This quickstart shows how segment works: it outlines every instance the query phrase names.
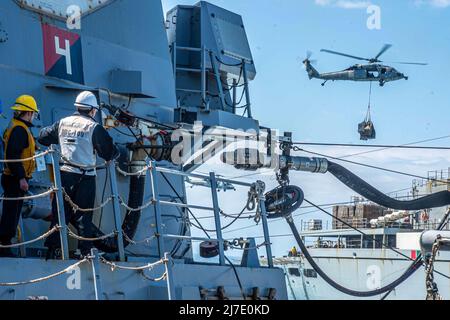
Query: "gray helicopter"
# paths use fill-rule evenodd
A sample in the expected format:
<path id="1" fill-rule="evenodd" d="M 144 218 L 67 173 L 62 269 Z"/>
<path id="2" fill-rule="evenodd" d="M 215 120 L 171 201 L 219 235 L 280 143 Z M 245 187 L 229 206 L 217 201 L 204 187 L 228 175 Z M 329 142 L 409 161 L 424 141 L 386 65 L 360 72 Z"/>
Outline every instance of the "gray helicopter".
<path id="1" fill-rule="evenodd" d="M 370 64 L 357 64 L 342 71 L 326 73 L 319 73 L 311 64 L 315 61 L 310 60 L 312 53 L 308 52 L 307 57 L 303 62 L 306 68 L 309 78 L 311 79 L 315 78 L 325 80 L 322 84 L 323 87 L 329 81 L 375 81 L 379 82 L 380 86 L 384 86 L 385 83 L 404 79 L 408 81 L 408 76 L 398 71 L 393 67 L 380 64 L 380 63 L 384 62 L 378 59 L 388 50 L 393 46 L 387 43 L 376 56 L 370 59 L 346 54 L 330 50 L 322 49 L 321 52 L 325 52 L 364 61 L 368 61 Z M 419 65 L 424 66 L 428 63 L 404 62 L 391 62 L 398 64 Z"/>

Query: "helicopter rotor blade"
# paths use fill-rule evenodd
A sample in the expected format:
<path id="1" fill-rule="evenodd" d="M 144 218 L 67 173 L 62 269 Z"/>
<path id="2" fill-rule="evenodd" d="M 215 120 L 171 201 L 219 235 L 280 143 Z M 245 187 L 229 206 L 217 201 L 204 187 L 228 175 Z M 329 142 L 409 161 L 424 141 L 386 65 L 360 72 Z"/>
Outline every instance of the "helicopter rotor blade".
<path id="1" fill-rule="evenodd" d="M 390 44 L 385 44 L 381 50 L 378 54 L 373 60 L 378 60 L 381 55 L 382 55 L 393 46 Z"/>
<path id="2" fill-rule="evenodd" d="M 312 57 L 313 53 L 313 52 L 308 50 L 306 53 L 307 60 L 308 60 Z"/>
<path id="3" fill-rule="evenodd" d="M 429 63 L 413 62 L 386 62 L 388 63 L 401 64 L 408 65 L 412 65 L 427 66 L 428 64 Z"/>
<path id="4" fill-rule="evenodd" d="M 324 49 L 322 49 L 321 52 L 331 53 L 332 54 L 339 55 L 355 59 L 360 60 L 370 61 L 370 59 L 359 57 L 338 52 L 330 50 Z"/>

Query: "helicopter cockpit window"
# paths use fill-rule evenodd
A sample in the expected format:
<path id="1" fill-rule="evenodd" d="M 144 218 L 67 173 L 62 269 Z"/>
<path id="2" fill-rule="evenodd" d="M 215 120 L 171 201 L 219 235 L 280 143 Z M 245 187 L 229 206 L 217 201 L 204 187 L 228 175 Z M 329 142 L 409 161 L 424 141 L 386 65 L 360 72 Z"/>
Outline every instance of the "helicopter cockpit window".
<path id="1" fill-rule="evenodd" d="M 91 13 L 99 8 L 109 4 L 115 0 L 15 0 L 19 5 L 25 8 L 47 15 L 62 19 L 66 19 L 74 14 L 79 12 L 81 15 L 85 15 Z"/>

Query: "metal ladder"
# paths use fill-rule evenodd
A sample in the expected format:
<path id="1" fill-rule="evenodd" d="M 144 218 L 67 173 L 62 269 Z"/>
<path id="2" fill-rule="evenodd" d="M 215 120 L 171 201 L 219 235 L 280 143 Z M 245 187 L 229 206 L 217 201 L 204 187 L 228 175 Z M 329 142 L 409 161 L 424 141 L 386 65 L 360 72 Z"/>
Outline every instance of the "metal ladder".
<path id="1" fill-rule="evenodd" d="M 173 69 L 175 80 L 176 82 L 177 78 L 178 72 L 192 72 L 201 74 L 201 83 L 200 90 L 197 89 L 176 88 L 177 91 L 192 93 L 199 93 L 201 96 L 201 106 L 206 112 L 210 112 L 209 104 L 207 100 L 207 75 L 209 71 L 206 68 L 207 56 L 209 56 L 217 87 L 221 110 L 225 111 L 227 104 L 224 89 L 221 82 L 219 69 L 215 57 L 214 53 L 203 46 L 200 48 L 179 46 L 174 42 L 170 47 L 172 54 Z M 177 60 L 177 54 L 179 51 L 198 52 L 201 56 L 200 68 L 194 68 L 178 67 Z M 245 59 L 239 61 L 242 63 L 242 74 L 244 81 L 244 86 L 246 101 L 246 108 L 248 117 L 252 118 L 250 95 L 248 81 Z M 238 84 L 233 79 L 232 107 L 234 115 L 236 113 L 237 101 L 237 92 L 236 88 Z"/>

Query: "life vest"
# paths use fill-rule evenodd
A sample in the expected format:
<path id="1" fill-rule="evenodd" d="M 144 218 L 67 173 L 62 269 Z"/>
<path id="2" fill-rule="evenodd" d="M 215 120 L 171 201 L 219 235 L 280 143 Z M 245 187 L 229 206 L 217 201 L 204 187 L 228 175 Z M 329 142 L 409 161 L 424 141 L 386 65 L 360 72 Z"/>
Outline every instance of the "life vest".
<path id="1" fill-rule="evenodd" d="M 82 170 L 83 167 L 92 167 L 96 165 L 97 159 L 92 140 L 94 131 L 98 123 L 88 117 L 80 115 L 75 115 L 62 119 L 59 124 L 59 143 L 61 148 L 62 160 L 64 164 L 61 168 L 62 171 L 80 174 L 92 175 L 96 175 L 95 170 Z"/>
<path id="2" fill-rule="evenodd" d="M 5 152 L 5 156 L 9 143 L 14 143 L 14 141 L 9 142 L 11 135 L 12 131 L 17 127 L 21 127 L 25 129 L 27 133 L 28 139 L 28 147 L 23 150 L 21 155 L 21 159 L 26 159 L 34 157 L 36 152 L 36 144 L 31 132 L 29 128 L 25 123 L 20 120 L 16 119 L 12 119 L 12 120 L 9 126 L 5 131 L 3 137 Z M 24 161 L 22 162 L 25 172 L 26 178 L 31 179 L 32 175 L 36 168 L 36 163 L 34 159 L 32 160 Z M 5 167 L 4 172 L 5 175 L 12 175 L 11 171 L 8 167 L 8 163 L 5 163 Z"/>

